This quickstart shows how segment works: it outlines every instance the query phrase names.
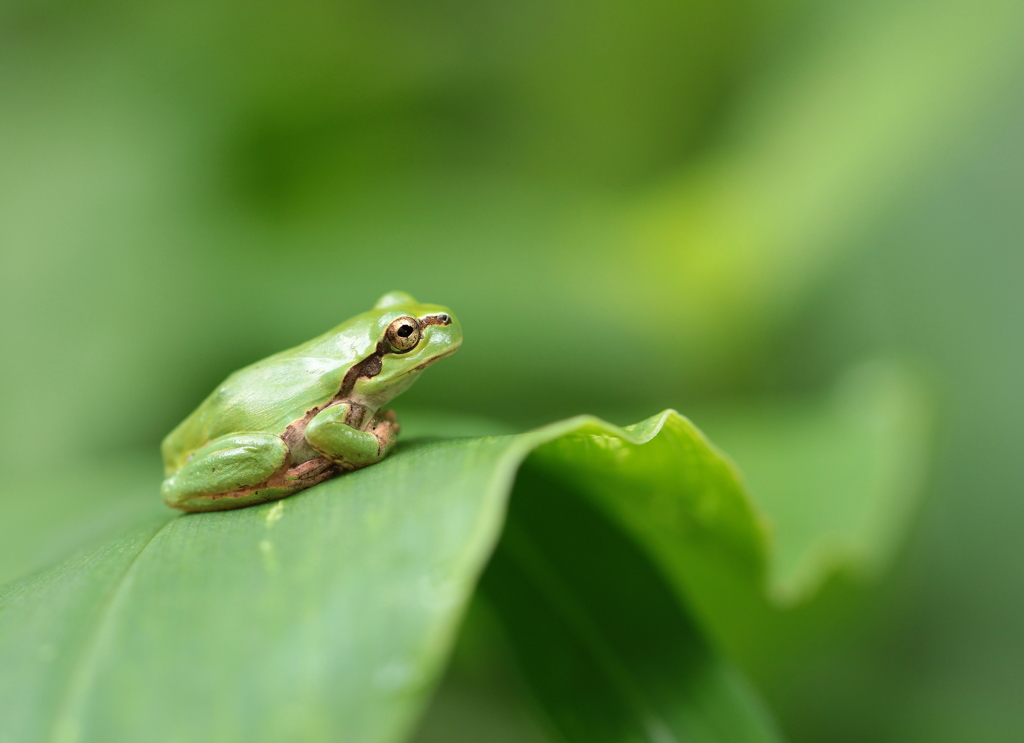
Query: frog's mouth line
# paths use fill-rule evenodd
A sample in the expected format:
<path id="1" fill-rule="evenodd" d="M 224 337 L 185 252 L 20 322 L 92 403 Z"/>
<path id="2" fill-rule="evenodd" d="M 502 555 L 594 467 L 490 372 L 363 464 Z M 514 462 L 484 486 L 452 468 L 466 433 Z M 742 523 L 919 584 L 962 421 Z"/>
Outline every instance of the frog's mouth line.
<path id="1" fill-rule="evenodd" d="M 404 376 L 416 372 L 421 371 L 436 362 L 453 354 L 461 347 L 461 339 L 460 342 L 444 352 L 429 359 L 398 376 Z"/>

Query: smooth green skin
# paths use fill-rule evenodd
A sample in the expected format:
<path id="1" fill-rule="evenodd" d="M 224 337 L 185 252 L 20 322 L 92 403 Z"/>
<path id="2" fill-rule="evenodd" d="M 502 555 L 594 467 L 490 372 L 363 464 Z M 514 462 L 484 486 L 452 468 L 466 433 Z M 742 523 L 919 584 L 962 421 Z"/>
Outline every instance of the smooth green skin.
<path id="1" fill-rule="evenodd" d="M 346 470 L 368 466 L 383 459 L 394 446 L 399 429 L 394 413 L 381 407 L 412 385 L 426 367 L 457 350 L 462 340 L 461 326 L 446 307 L 422 304 L 401 291 L 384 295 L 371 311 L 359 315 L 311 341 L 261 360 L 230 375 L 199 407 L 164 439 L 162 446 L 166 477 L 160 490 L 166 505 L 188 511 L 225 510 L 285 497 Z M 413 349 L 399 353 L 387 342 L 385 333 L 391 322 L 406 316 L 421 320 L 422 336 Z M 451 318 L 447 324 L 422 323 L 441 315 Z"/>

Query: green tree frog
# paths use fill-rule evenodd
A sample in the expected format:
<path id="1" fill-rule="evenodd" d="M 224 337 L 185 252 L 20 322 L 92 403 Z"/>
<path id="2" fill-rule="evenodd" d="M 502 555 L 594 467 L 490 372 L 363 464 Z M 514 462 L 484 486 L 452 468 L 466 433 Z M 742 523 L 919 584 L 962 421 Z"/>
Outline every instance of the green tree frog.
<path id="1" fill-rule="evenodd" d="M 381 297 L 374 308 L 301 345 L 266 358 L 230 375 L 201 405 L 167 436 L 162 445 L 166 476 L 160 492 L 166 505 L 187 511 L 225 510 L 282 498 L 341 473 L 380 462 L 394 446 L 399 429 L 395 414 L 382 407 L 412 385 L 426 367 L 458 350 L 462 340 L 460 325 L 445 307 L 421 304 L 408 294 L 393 291 Z"/>

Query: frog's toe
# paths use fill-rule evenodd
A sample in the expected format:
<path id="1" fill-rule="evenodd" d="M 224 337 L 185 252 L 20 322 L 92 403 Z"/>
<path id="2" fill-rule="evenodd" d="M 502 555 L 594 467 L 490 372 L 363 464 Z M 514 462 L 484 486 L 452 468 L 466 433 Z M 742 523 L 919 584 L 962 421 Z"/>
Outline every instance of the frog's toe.
<path id="1" fill-rule="evenodd" d="M 185 493 L 181 492 L 175 477 L 172 476 L 165 479 L 161 486 L 161 496 L 164 503 L 170 507 L 178 508 L 185 499 Z"/>

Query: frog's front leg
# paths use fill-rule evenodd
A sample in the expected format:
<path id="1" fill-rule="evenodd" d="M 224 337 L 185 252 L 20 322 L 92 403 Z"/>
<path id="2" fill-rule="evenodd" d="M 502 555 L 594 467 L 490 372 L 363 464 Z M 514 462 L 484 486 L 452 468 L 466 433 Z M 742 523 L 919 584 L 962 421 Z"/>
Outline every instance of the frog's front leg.
<path id="1" fill-rule="evenodd" d="M 164 480 L 161 490 L 164 501 L 172 507 L 188 510 L 207 510 L 203 504 L 211 496 L 251 487 L 263 482 L 284 465 L 288 455 L 288 446 L 276 435 L 264 433 L 240 433 L 217 438 L 196 450 L 182 467 Z"/>
<path id="2" fill-rule="evenodd" d="M 311 420 L 305 431 L 305 438 L 311 447 L 326 458 L 346 469 L 355 469 L 378 462 L 384 458 L 396 442 L 399 427 L 392 411 L 381 411 L 361 430 L 369 409 L 354 403 L 342 403 L 324 409 Z"/>

